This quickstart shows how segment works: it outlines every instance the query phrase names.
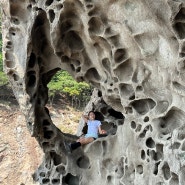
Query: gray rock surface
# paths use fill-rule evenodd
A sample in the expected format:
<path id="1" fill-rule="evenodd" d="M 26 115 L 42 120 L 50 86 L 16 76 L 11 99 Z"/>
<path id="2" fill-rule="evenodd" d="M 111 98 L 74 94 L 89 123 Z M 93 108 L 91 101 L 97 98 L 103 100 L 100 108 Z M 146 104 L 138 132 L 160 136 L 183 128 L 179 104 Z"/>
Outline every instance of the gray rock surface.
<path id="1" fill-rule="evenodd" d="M 184 80 L 185 72 L 184 62 L 185 52 L 185 4 L 183 0 L 131 0 L 106 0 L 102 1 L 96 0 L 45 0 L 41 1 L 35 0 L 10 1 L 0 0 L 3 8 L 3 39 L 4 65 L 20 107 L 26 118 L 28 128 L 32 136 L 36 138 L 45 154 L 44 160 L 34 175 L 34 179 L 41 184 L 88 185 L 112 185 L 184 185 L 185 179 L 185 98 L 185 84 Z M 108 130 L 115 130 L 106 137 L 97 139 L 96 141 L 69 154 L 65 151 L 64 142 L 73 142 L 77 137 L 59 131 L 53 124 L 45 108 L 48 96 L 47 84 L 58 69 L 66 69 L 79 81 L 84 80 L 91 83 L 98 89 L 97 96 L 100 100 L 96 103 L 91 102 L 91 106 L 101 114 Z"/>

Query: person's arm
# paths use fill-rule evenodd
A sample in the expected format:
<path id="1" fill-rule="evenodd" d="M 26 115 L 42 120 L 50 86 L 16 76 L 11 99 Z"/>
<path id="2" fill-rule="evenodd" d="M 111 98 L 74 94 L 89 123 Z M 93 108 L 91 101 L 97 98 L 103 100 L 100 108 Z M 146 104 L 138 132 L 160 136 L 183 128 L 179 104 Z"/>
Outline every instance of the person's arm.
<path id="1" fill-rule="evenodd" d="M 84 115 L 82 115 L 82 117 L 86 124 L 88 121 L 88 116 Z"/>
<path id="2" fill-rule="evenodd" d="M 99 132 L 99 134 L 106 134 L 106 131 L 101 129 L 101 124 L 98 128 Z"/>

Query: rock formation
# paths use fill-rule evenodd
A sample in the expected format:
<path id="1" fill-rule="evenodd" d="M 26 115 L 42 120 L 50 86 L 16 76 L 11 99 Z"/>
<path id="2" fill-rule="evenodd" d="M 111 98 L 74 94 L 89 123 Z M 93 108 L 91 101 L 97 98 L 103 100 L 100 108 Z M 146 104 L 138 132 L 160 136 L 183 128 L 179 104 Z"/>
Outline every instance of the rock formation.
<path id="1" fill-rule="evenodd" d="M 1 0 L 3 11 L 4 65 L 20 107 L 26 118 L 28 128 L 31 134 L 39 143 L 45 154 L 45 159 L 33 176 L 35 180 L 41 184 L 88 185 L 113 185 L 183 185 L 185 181 L 185 79 L 185 46 L 184 42 L 185 36 L 185 4 L 183 0 L 103 0 L 19 0 Z M 54 126 L 45 106 L 47 102 L 48 94 L 47 84 L 55 73 L 60 69 L 64 69 L 71 73 L 79 81 L 87 81 L 99 90 L 95 91 L 96 103 L 91 102 L 91 106 L 102 115 L 102 120 L 110 134 L 106 137 L 98 139 L 94 142 L 70 154 L 65 150 L 64 141 L 71 142 L 77 137 L 61 132 Z"/>

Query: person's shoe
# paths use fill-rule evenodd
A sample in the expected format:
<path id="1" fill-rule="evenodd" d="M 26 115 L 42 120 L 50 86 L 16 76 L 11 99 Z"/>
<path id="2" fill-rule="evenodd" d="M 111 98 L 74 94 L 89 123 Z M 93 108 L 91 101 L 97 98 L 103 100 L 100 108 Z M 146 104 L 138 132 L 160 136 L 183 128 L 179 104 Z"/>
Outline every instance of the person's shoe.
<path id="1" fill-rule="evenodd" d="M 64 145 L 66 150 L 68 153 L 72 153 L 72 151 L 71 144 L 68 143 L 64 141 Z"/>

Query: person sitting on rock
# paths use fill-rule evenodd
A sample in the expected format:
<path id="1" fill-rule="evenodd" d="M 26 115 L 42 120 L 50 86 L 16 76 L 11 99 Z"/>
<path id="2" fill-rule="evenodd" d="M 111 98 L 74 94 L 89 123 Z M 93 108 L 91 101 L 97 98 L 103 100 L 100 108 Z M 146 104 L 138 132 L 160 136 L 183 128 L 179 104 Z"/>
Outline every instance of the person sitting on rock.
<path id="1" fill-rule="evenodd" d="M 101 134 L 105 134 L 106 132 L 106 131 L 101 129 L 101 122 L 99 120 L 95 120 L 95 113 L 92 111 L 90 111 L 87 116 L 82 115 L 82 117 L 87 124 L 88 128 L 87 130 L 87 134 L 85 134 L 85 136 L 79 138 L 76 142 L 71 144 L 66 144 L 65 142 L 65 146 L 67 150 L 67 151 L 71 152 L 82 145 L 84 145 L 92 142 L 98 138 L 98 133 Z"/>

